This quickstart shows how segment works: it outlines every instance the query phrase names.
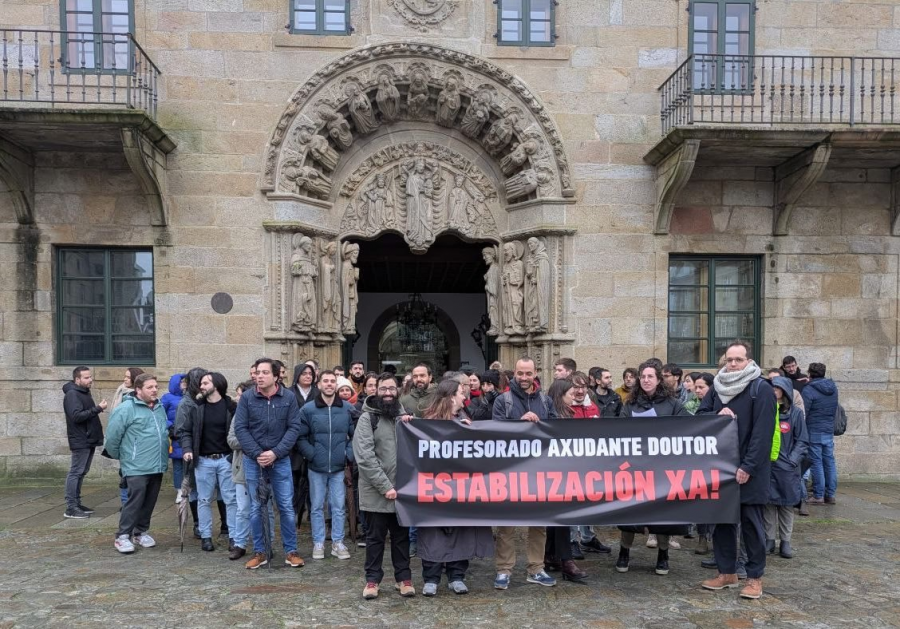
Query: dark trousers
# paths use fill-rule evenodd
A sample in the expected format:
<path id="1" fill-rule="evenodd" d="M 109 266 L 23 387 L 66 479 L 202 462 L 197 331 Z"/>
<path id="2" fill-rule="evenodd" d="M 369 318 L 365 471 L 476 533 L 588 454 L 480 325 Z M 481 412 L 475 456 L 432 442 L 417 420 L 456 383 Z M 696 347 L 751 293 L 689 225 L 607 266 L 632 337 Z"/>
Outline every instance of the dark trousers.
<path id="1" fill-rule="evenodd" d="M 741 540 L 747 556 L 745 567 L 747 571 L 748 578 L 761 578 L 764 574 L 766 559 L 766 546 L 764 513 L 765 505 L 741 505 L 740 511 L 741 517 L 740 530 Z M 716 524 L 713 536 L 714 554 L 720 574 L 735 574 L 738 555 L 738 524 Z"/>
<path id="2" fill-rule="evenodd" d="M 572 560 L 570 536 L 570 527 L 547 527 L 546 531 L 547 533 L 545 545 L 545 555 L 560 561 Z"/>
<path id="3" fill-rule="evenodd" d="M 440 583 L 442 573 L 446 570 L 448 582 L 459 581 L 464 581 L 469 564 L 469 560 L 461 560 L 441 563 L 429 561 L 422 559 L 422 569 L 423 579 L 425 583 Z"/>
<path id="4" fill-rule="evenodd" d="M 367 582 L 380 583 L 384 577 L 383 564 L 383 558 L 386 538 L 389 532 L 391 541 L 391 557 L 394 570 L 394 575 L 397 582 L 411 580 L 409 549 L 409 529 L 399 524 L 395 513 L 367 512 L 365 517 L 367 525 L 366 534 L 366 548 L 365 573 Z"/>
<path id="5" fill-rule="evenodd" d="M 71 462 L 70 469 L 66 478 L 65 489 L 65 497 L 67 509 L 73 509 L 77 507 L 81 504 L 81 492 L 83 480 L 90 469 L 92 460 L 95 452 L 95 447 L 71 450 Z"/>
<path id="6" fill-rule="evenodd" d="M 128 491 L 128 498 L 121 511 L 117 537 L 123 535 L 141 535 L 149 530 L 152 513 L 155 507 L 162 482 L 163 474 L 155 474 L 131 476 L 127 477 Z"/>

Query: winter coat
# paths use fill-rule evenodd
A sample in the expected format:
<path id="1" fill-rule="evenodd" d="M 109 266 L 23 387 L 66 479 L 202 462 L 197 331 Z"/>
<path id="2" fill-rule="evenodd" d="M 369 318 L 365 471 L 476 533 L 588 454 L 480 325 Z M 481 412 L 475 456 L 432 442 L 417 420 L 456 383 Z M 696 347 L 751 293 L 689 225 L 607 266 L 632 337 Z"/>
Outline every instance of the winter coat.
<path id="1" fill-rule="evenodd" d="M 96 405 L 90 393 L 90 389 L 76 385 L 74 382 L 67 382 L 63 387 L 64 397 L 63 406 L 65 415 L 68 444 L 71 450 L 94 448 L 103 444 L 103 430 L 99 415 L 103 410 L 100 406 Z"/>
<path id="2" fill-rule="evenodd" d="M 111 458 L 120 460 L 120 473 L 125 477 L 165 473 L 168 467 L 168 454 L 169 442 L 166 427 L 166 413 L 159 402 L 151 409 L 149 405 L 133 396 L 126 396 L 110 417 L 105 445 L 105 449 Z"/>
<path id="3" fill-rule="evenodd" d="M 431 384 L 425 389 L 420 389 L 414 386 L 411 388 L 409 393 L 400 397 L 400 404 L 411 413 L 418 416 L 430 405 L 431 399 L 431 395 L 436 389 L 436 384 Z"/>
<path id="4" fill-rule="evenodd" d="M 785 373 L 785 377 L 791 380 L 794 390 L 802 394 L 805 387 L 809 382 L 809 376 L 798 369 L 795 374 L 791 374 Z"/>
<path id="5" fill-rule="evenodd" d="M 833 380 L 826 378 L 816 378 L 807 383 L 802 392 L 806 416 L 806 426 L 810 435 L 834 435 L 834 420 L 838 403 L 838 390 Z"/>
<path id="6" fill-rule="evenodd" d="M 297 402 L 298 408 L 302 409 L 305 404 L 313 401 L 319 396 L 320 392 L 316 385 L 313 383 L 305 400 L 298 386 L 294 386 L 289 391 L 294 395 Z"/>
<path id="7" fill-rule="evenodd" d="M 657 416 L 674 416 L 689 415 L 680 401 L 676 398 L 668 396 L 655 396 L 651 399 L 642 396 L 634 402 L 626 401 L 623 406 L 623 417 L 632 417 L 637 413 L 644 413 L 648 411 L 652 408 L 655 412 Z"/>
<path id="8" fill-rule="evenodd" d="M 232 464 L 232 479 L 234 483 L 246 485 L 246 478 L 243 463 L 243 451 L 234 431 L 235 427 L 233 420 L 230 425 L 227 440 L 229 447 L 233 449 Z"/>
<path id="9" fill-rule="evenodd" d="M 498 396 L 494 404 L 492 419 L 497 420 L 520 420 L 528 412 L 534 412 L 542 421 L 559 418 L 551 399 L 541 391 L 539 386 L 535 381 L 533 393 L 528 394 L 523 391 L 517 381 L 513 379 L 510 383 L 508 391 Z"/>
<path id="10" fill-rule="evenodd" d="M 623 409 L 622 399 L 615 390 L 607 390 L 607 394 L 601 395 L 595 391 L 593 397 L 596 404 L 600 411 L 601 418 L 608 418 L 621 416 Z"/>
<path id="11" fill-rule="evenodd" d="M 301 454 L 308 462 L 310 471 L 329 474 L 344 470 L 348 461 L 353 461 L 352 439 L 354 430 L 350 404 L 335 396 L 333 406 L 328 406 L 320 393 L 316 399 L 307 403 L 300 411 L 301 425 L 297 446 Z"/>
<path id="12" fill-rule="evenodd" d="M 735 413 L 738 426 L 739 468 L 751 476 L 747 483 L 740 485 L 741 504 L 763 505 L 769 503 L 769 488 L 771 472 L 771 463 L 770 458 L 775 419 L 775 398 L 769 382 L 763 378 L 758 378 L 737 395 L 727 404 L 723 404 L 714 387 L 710 389 L 697 410 L 697 415 L 709 414 L 716 415 L 726 406 Z M 754 387 L 757 393 L 753 397 Z"/>
<path id="13" fill-rule="evenodd" d="M 477 397 L 472 399 L 470 404 L 467 409 L 469 415 L 473 421 L 482 421 L 492 419 L 492 415 L 494 404 L 500 393 L 495 390 L 483 394 Z"/>
<path id="14" fill-rule="evenodd" d="M 200 456 L 200 446 L 202 441 L 206 403 L 197 404 L 197 410 L 189 415 L 185 423 L 178 431 L 176 435 L 177 439 L 180 443 L 183 452 L 189 452 L 193 454 L 195 459 Z M 233 422 L 232 402 L 230 397 L 225 397 L 226 419 L 226 436 L 231 430 L 231 426 Z"/>
<path id="15" fill-rule="evenodd" d="M 789 402 L 781 407 L 779 418 L 779 427 L 781 440 L 780 449 L 777 460 L 772 462 L 769 504 L 793 507 L 801 501 L 800 481 L 801 473 L 801 463 L 808 450 L 809 441 L 803 412 L 794 405 Z M 775 377 L 772 381 L 774 386 L 784 391 L 786 400 L 790 401 L 793 396 L 793 387 L 790 379 L 783 377 Z"/>
<path id="16" fill-rule="evenodd" d="M 233 420 L 235 424 L 235 434 L 241 445 L 244 455 L 254 460 L 267 450 L 272 450 L 278 459 L 288 457 L 296 444 L 300 429 L 300 412 L 293 394 L 279 384 L 275 393 L 269 399 L 254 388 L 244 393 L 240 398 Z"/>
<path id="17" fill-rule="evenodd" d="M 600 418 L 600 409 L 592 402 L 588 396 L 586 396 L 583 404 L 575 403 L 570 407 L 573 413 L 573 418 L 579 419 Z"/>
<path id="18" fill-rule="evenodd" d="M 358 495 L 361 510 L 383 513 L 396 513 L 395 500 L 385 499 L 384 494 L 395 487 L 397 460 L 396 425 L 397 419 L 382 413 L 366 403 L 357 425 L 352 442 L 354 456 L 359 472 L 359 484 Z M 401 405 L 400 415 L 408 413 Z M 373 430 L 373 420 L 376 425 Z"/>
<path id="19" fill-rule="evenodd" d="M 160 401 L 166 412 L 167 418 L 167 427 L 170 437 L 170 449 L 169 458 L 181 460 L 183 454 L 179 440 L 175 437 L 176 431 L 175 426 L 178 407 L 183 397 L 183 393 L 180 387 L 180 383 L 187 374 L 175 374 L 170 379 L 168 385 L 168 392 L 162 396 Z"/>

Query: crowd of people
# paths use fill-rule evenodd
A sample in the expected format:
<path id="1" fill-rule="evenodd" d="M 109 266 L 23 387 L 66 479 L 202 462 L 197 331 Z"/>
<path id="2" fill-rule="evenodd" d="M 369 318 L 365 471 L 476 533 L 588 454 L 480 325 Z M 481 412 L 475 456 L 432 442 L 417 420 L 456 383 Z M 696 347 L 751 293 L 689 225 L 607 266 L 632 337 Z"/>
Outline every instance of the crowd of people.
<path id="1" fill-rule="evenodd" d="M 598 366 L 582 373 L 572 358 L 557 360 L 549 386 L 541 383 L 532 358 L 521 357 L 510 371 L 495 362 L 486 372 L 453 371 L 436 378 L 428 364 L 416 364 L 409 374 L 365 372 L 363 363 L 323 370 L 313 359 L 297 365 L 289 381 L 284 363 L 262 357 L 251 366 L 248 380 L 238 384 L 232 397 L 224 375 L 198 367 L 172 377 L 161 399 L 157 377 L 129 367 L 112 405 L 93 400 L 91 368 L 79 366 L 62 389 L 72 463 L 66 482 L 66 518 L 87 518 L 94 512 L 81 502 L 81 486 L 98 446 L 104 455 L 119 461 L 123 502 L 114 548 L 125 555 L 157 544 L 149 533 L 151 518 L 170 459 L 177 503 L 187 499 L 202 551 L 215 552 L 212 504 L 216 503 L 221 525 L 219 539 L 227 539 L 229 560 L 246 559 L 245 568 L 253 570 L 272 562 L 277 510 L 285 565 L 296 568 L 305 565 L 298 544 L 298 527 L 308 512 L 313 560 L 325 559 L 326 538 L 331 538 L 330 555 L 341 561 L 351 557 L 345 538 L 349 510 L 355 545 L 365 549 L 365 599 L 378 597 L 386 540 L 390 539 L 395 586 L 401 596 L 415 596 L 409 557 L 420 557 L 424 596 L 436 596 L 444 572 L 450 592 L 466 594 L 469 559 L 495 558 L 495 589 L 507 590 L 516 561 L 515 527 L 406 527 L 396 515 L 396 423 L 419 418 L 468 424 L 479 421 L 550 421 L 561 418 L 586 419 L 720 415 L 733 416 L 738 426 L 740 462 L 736 475 L 742 501 L 739 525 L 621 526 L 616 571 L 628 572 L 636 535 L 647 535 L 646 546 L 657 549 L 656 574 L 669 574 L 670 549 L 680 549 L 679 538 L 700 536 L 695 553 L 714 555 L 701 563 L 718 574 L 701 585 L 711 591 L 734 587 L 746 577 L 741 597 L 760 598 L 767 553 L 790 559 L 794 512 L 808 516 L 808 505 L 835 505 L 837 473 L 834 457 L 834 420 L 839 408 L 837 388 L 822 363 L 812 363 L 804 375 L 791 355 L 780 366 L 763 373 L 743 341 L 730 343 L 716 373 L 685 372 L 677 365 L 652 358 L 622 373 L 622 385 L 614 389 L 610 370 Z M 589 523 L 570 527 L 527 527 L 526 582 L 554 587 L 553 571 L 569 582 L 584 583 L 589 576 L 579 564 L 587 552 L 611 554 Z M 111 410 L 105 440 L 99 414 Z M 185 475 L 192 481 L 190 493 L 181 491 Z M 808 495 L 805 476 L 812 476 L 812 496 Z"/>

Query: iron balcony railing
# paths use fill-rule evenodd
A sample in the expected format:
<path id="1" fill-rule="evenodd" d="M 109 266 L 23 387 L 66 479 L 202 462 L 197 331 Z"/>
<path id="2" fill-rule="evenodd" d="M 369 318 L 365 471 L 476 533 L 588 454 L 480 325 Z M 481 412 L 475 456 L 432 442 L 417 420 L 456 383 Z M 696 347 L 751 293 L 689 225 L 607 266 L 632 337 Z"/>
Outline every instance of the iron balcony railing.
<path id="1" fill-rule="evenodd" d="M 0 106 L 30 104 L 48 104 L 52 107 L 63 106 L 119 106 L 142 110 L 155 120 L 157 109 L 160 71 L 130 33 L 88 32 L 16 29 L 0 29 L 0 58 L 2 62 L 2 83 L 0 93 Z"/>
<path id="2" fill-rule="evenodd" d="M 660 88 L 662 132 L 666 134 L 675 127 L 700 124 L 823 125 L 900 125 L 900 105 L 898 91 L 900 79 L 900 59 L 880 57 L 838 57 L 767 55 L 692 55 L 678 67 Z"/>

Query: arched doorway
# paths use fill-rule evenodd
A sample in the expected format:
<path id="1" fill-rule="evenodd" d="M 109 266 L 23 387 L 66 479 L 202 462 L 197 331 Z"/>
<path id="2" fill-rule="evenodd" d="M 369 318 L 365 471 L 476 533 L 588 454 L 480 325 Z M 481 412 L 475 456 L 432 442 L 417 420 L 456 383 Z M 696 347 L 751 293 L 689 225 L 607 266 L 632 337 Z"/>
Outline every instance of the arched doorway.
<path id="1" fill-rule="evenodd" d="M 460 342 L 459 331 L 450 316 L 443 310 L 423 298 L 417 293 L 413 293 L 408 301 L 389 306 L 376 320 L 369 331 L 366 361 L 368 369 L 380 372 L 389 365 L 393 365 L 399 373 L 409 373 L 416 364 L 424 362 L 430 365 L 436 374 L 460 366 Z"/>

